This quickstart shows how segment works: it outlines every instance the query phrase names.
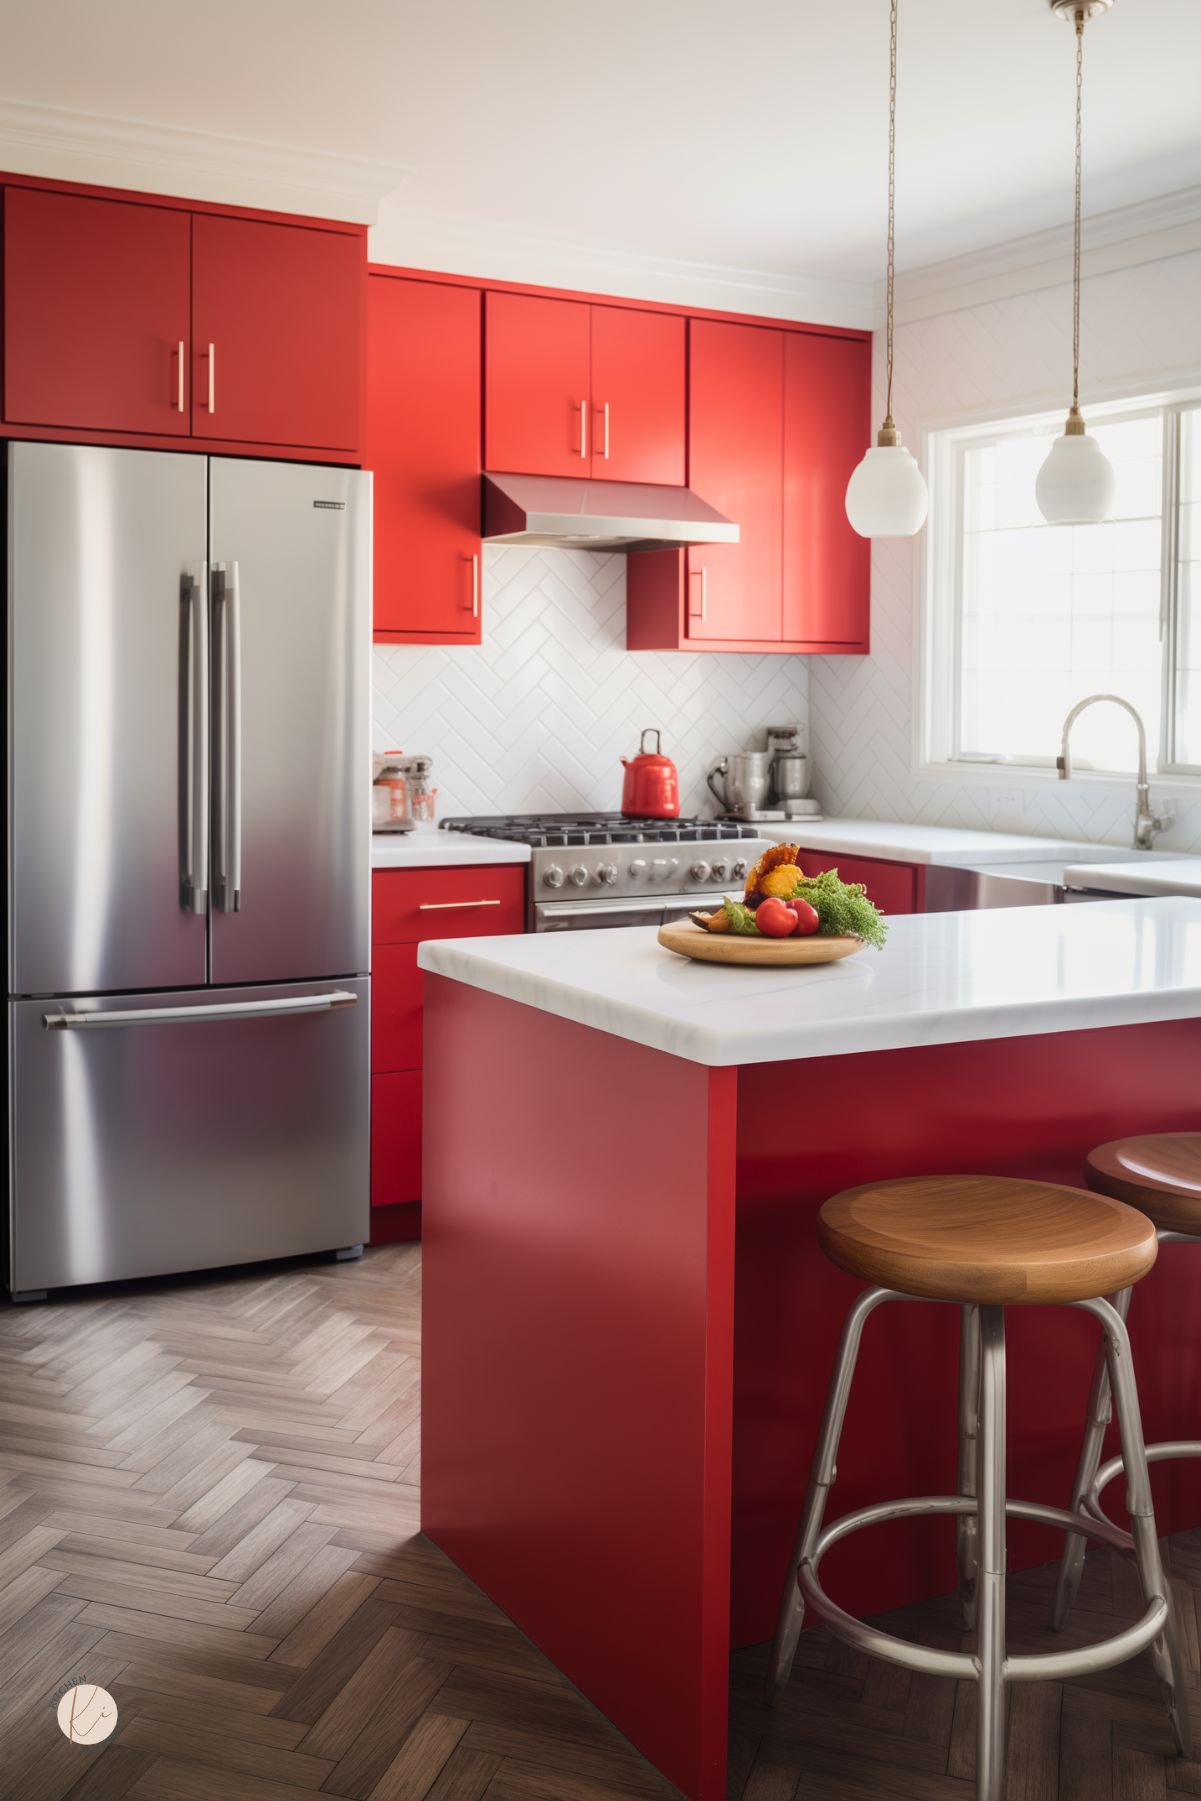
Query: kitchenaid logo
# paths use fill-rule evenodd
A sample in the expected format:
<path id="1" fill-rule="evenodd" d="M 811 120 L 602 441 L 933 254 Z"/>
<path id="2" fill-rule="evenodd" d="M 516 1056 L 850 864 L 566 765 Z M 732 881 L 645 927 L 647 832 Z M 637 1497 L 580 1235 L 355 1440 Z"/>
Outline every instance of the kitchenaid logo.
<path id="1" fill-rule="evenodd" d="M 58 1724 L 64 1735 L 74 1743 L 87 1746 L 101 1743 L 109 1738 L 117 1725 L 118 1709 L 115 1701 L 107 1690 L 83 1679 L 73 1677 L 57 1691 L 52 1701 Z"/>
<path id="2" fill-rule="evenodd" d="M 312 503 L 314 508 L 326 510 L 345 510 L 346 505 L 345 501 L 316 499 Z"/>

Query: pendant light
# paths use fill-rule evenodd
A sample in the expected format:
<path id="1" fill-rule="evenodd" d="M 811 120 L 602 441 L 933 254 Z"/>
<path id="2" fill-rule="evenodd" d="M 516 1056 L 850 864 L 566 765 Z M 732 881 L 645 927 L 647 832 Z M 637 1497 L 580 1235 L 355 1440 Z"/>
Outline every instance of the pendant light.
<path id="1" fill-rule="evenodd" d="M 1079 403 L 1081 273 L 1083 42 L 1086 21 L 1112 7 L 1113 0 L 1049 0 L 1054 12 L 1074 22 L 1076 39 L 1075 197 L 1073 295 L 1073 381 L 1072 400 L 1063 435 L 1056 439 L 1036 479 L 1036 501 L 1048 524 L 1080 525 L 1104 521 L 1112 502 L 1115 472 L 1094 438 L 1087 434 Z"/>
<path id="2" fill-rule="evenodd" d="M 913 536 L 922 528 L 928 512 L 929 498 L 926 483 L 914 458 L 904 447 L 892 416 L 894 340 L 895 232 L 895 154 L 898 0 L 890 0 L 890 78 L 886 326 L 887 393 L 886 415 L 875 446 L 868 449 L 852 475 L 846 493 L 846 510 L 851 526 L 864 538 Z"/>

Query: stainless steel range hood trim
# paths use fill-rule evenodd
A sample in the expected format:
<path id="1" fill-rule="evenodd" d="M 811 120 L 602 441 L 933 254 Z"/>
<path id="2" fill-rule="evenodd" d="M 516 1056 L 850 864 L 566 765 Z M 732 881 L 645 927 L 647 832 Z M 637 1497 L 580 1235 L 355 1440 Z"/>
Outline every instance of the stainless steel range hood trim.
<path id="1" fill-rule="evenodd" d="M 740 529 L 689 489 L 555 477 L 490 474 L 484 476 L 484 538 L 487 542 L 598 550 L 641 550 L 739 542 Z"/>

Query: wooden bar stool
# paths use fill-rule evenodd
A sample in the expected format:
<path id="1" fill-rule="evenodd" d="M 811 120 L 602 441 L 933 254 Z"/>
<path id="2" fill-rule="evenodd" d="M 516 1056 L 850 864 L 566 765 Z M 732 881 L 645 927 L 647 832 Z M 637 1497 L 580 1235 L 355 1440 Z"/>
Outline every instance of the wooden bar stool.
<path id="1" fill-rule="evenodd" d="M 980 1801 L 1003 1801 L 1007 1688 L 1014 1682 L 1063 1679 L 1112 1667 L 1152 1645 L 1181 1751 L 1188 1751 L 1187 1698 L 1175 1623 L 1158 1548 L 1140 1414 L 1124 1319 L 1105 1295 L 1129 1290 L 1154 1265 L 1158 1243 L 1150 1221 L 1119 1200 L 1066 1187 L 986 1176 L 939 1176 L 865 1185 L 834 1196 L 821 1209 L 818 1234 L 823 1251 L 840 1267 L 874 1285 L 857 1298 L 844 1325 L 773 1645 L 768 1684 L 770 1702 L 789 1679 L 806 1606 L 853 1647 L 914 1670 L 978 1682 L 977 1795 Z M 898 1300 L 933 1300 L 962 1308 L 959 1491 L 956 1495 L 922 1497 L 867 1506 L 825 1527 L 823 1523 L 864 1324 L 879 1305 Z M 1128 1534 L 1097 1515 L 1008 1498 L 1005 1491 L 1005 1306 L 1064 1303 L 1097 1316 L 1120 1432 L 1132 1529 Z M 863 1527 L 898 1518 L 934 1514 L 956 1517 L 965 1616 L 977 1626 L 974 1651 L 947 1651 L 909 1643 L 850 1616 L 827 1596 L 818 1577 L 821 1559 L 830 1546 Z M 1112 1637 L 1087 1647 L 1025 1655 L 1009 1654 L 1005 1629 L 1005 1524 L 1007 1514 L 1058 1526 L 1133 1553 L 1146 1608 L 1140 1620 Z"/>
<path id="2" fill-rule="evenodd" d="M 1089 1188 L 1139 1209 L 1156 1228 L 1159 1244 L 1201 1243 L 1201 1133 L 1147 1135 L 1112 1141 L 1093 1150 L 1086 1161 Z M 1111 1416 L 1111 1387 L 1104 1359 L 1099 1357 L 1094 1376 L 1082 1449 L 1073 1495 L 1073 1510 L 1105 1522 L 1099 1497 L 1121 1468 L 1118 1458 L 1100 1466 L 1103 1441 Z M 1086 1539 L 1075 1531 L 1066 1541 L 1059 1572 L 1053 1617 L 1056 1628 L 1064 1627 L 1080 1586 Z M 1147 1462 L 1201 1456 L 1201 1441 L 1177 1440 L 1146 1447 Z M 1112 1304 L 1125 1322 L 1132 1292 L 1129 1284 L 1112 1295 Z"/>

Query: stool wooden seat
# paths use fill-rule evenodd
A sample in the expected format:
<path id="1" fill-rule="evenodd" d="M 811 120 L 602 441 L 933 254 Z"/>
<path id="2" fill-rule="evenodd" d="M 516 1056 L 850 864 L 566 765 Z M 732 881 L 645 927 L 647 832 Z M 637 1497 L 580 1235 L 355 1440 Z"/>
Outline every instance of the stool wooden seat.
<path id="1" fill-rule="evenodd" d="M 1138 1136 L 1112 1141 L 1092 1150 L 1087 1159 L 1088 1183 L 1093 1190 L 1119 1199 L 1144 1212 L 1161 1230 L 1201 1235 L 1201 1133 L 1170 1133 Z"/>
<path id="2" fill-rule="evenodd" d="M 1108 1195 L 1051 1184 L 991 1176 L 947 1175 L 872 1183 L 844 1191 L 824 1203 L 817 1232 L 823 1250 L 839 1267 L 865 1280 L 913 1296 L 977 1305 L 1069 1303 L 1111 1294 L 1141 1279 L 1155 1263 L 1158 1239 L 1147 1215 Z"/>

